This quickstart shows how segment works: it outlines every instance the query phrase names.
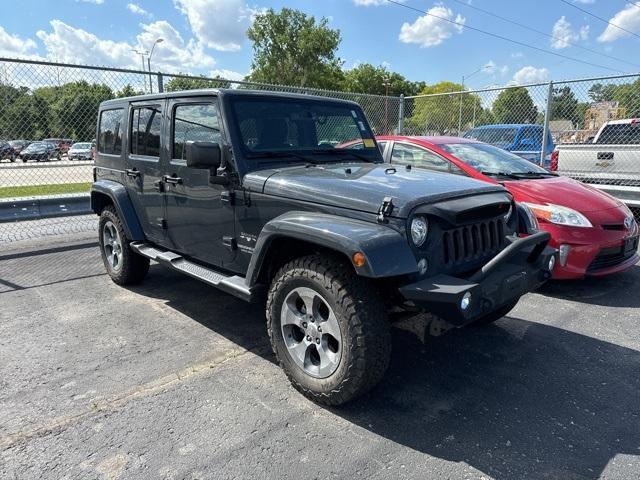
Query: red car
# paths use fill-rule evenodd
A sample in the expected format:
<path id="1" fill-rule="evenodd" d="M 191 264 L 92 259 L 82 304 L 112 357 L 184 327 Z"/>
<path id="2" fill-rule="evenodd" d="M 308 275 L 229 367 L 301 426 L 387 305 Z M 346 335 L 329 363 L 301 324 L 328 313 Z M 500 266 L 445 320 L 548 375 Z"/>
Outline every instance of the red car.
<path id="1" fill-rule="evenodd" d="M 559 250 L 558 259 L 552 276 L 557 279 L 574 279 L 586 276 L 603 276 L 624 270 L 637 263 L 640 258 L 637 252 L 640 229 L 630 210 L 619 200 L 603 192 L 567 177 L 557 176 L 528 161 L 497 147 L 470 139 L 454 137 L 426 137 L 380 136 L 377 140 L 385 161 L 393 164 L 408 165 L 472 177 L 484 181 L 504 185 L 518 202 L 526 204 L 535 215 L 541 228 L 552 234 L 551 245 Z"/>

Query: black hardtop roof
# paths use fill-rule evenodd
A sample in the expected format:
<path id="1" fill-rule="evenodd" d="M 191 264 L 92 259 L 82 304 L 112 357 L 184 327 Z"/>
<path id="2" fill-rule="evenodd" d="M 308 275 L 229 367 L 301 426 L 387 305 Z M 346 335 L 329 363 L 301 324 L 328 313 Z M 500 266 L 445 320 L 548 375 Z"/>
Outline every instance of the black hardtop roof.
<path id="1" fill-rule="evenodd" d="M 333 97 L 284 92 L 243 89 L 197 89 L 189 90 L 168 92 L 153 94 L 149 94 L 119 98 L 105 101 L 100 104 L 101 108 L 117 106 L 126 103 L 134 103 L 168 99 L 173 98 L 180 98 L 200 96 L 230 96 L 291 98 L 295 98 L 303 100 L 340 102 L 360 107 L 357 103 L 349 100 L 338 99 Z"/>

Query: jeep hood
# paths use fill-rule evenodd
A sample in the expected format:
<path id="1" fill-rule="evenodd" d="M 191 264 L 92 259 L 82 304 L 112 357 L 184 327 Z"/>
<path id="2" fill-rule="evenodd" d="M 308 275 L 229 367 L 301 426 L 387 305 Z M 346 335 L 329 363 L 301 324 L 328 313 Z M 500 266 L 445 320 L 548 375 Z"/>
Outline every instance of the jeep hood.
<path id="1" fill-rule="evenodd" d="M 373 213 L 377 213 L 385 197 L 391 197 L 394 205 L 392 216 L 405 218 L 415 206 L 468 195 L 496 192 L 505 192 L 503 187 L 457 175 L 433 172 L 421 169 L 406 170 L 403 166 L 392 167 L 387 164 L 341 163 L 336 164 L 297 166 L 256 171 L 244 175 L 243 184 L 247 189 L 270 195 L 302 201 Z"/>

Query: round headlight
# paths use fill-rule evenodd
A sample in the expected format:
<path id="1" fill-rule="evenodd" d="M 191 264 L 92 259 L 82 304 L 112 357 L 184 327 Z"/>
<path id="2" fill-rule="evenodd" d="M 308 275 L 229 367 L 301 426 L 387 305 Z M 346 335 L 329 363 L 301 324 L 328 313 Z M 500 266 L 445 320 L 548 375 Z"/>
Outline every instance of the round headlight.
<path id="1" fill-rule="evenodd" d="M 427 236 L 428 230 L 428 223 L 426 218 L 418 216 L 412 219 L 410 228 L 411 236 L 413 242 L 415 246 L 420 247 L 425 241 Z"/>

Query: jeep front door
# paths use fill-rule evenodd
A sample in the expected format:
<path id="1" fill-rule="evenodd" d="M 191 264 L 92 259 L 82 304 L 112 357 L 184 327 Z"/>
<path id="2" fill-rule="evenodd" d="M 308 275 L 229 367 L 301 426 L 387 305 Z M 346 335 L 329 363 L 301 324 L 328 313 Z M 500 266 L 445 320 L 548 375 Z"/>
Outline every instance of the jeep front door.
<path id="1" fill-rule="evenodd" d="M 163 120 L 163 103 L 133 104 L 129 112 L 128 143 L 125 176 L 128 193 L 136 211 L 146 237 L 155 243 L 162 245 L 164 241 L 164 197 L 162 193 L 160 156 L 161 152 Z"/>
<path id="2" fill-rule="evenodd" d="M 193 141 L 223 143 L 217 100 L 215 97 L 192 97 L 187 100 L 181 99 L 170 100 L 168 109 L 170 120 L 170 127 L 168 151 L 168 162 L 164 179 L 166 204 L 166 214 L 168 239 L 173 250 L 197 260 L 225 268 L 234 260 L 236 253 L 234 235 L 234 212 L 227 186 L 210 183 L 210 170 L 189 168 L 186 164 L 186 144 Z"/>

